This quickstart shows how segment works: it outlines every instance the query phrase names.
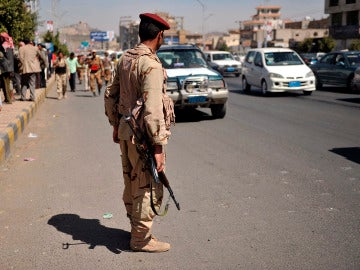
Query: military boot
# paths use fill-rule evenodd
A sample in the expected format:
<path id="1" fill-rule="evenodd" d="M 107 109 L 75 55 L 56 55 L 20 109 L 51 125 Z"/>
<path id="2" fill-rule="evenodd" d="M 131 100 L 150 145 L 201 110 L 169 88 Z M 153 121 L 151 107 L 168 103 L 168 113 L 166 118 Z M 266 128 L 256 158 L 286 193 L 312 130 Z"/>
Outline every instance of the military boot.
<path id="1" fill-rule="evenodd" d="M 130 242 L 130 247 L 133 251 L 142 252 L 153 252 L 151 253 L 165 252 L 169 250 L 170 248 L 170 244 L 165 242 L 161 242 L 151 235 L 150 240 L 140 241 L 133 241 L 133 238 Z"/>

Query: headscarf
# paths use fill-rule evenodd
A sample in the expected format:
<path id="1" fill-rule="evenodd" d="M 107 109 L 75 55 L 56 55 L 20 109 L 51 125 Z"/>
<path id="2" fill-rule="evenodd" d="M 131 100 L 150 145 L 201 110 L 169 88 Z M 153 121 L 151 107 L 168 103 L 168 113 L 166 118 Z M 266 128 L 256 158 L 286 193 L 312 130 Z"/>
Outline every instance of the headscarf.
<path id="1" fill-rule="evenodd" d="M 4 38 L 4 43 L 3 41 L 2 45 L 5 50 L 9 48 L 14 49 L 14 46 L 12 37 L 9 36 L 8 33 L 4 32 L 3 31 L 0 35 L 0 36 Z"/>

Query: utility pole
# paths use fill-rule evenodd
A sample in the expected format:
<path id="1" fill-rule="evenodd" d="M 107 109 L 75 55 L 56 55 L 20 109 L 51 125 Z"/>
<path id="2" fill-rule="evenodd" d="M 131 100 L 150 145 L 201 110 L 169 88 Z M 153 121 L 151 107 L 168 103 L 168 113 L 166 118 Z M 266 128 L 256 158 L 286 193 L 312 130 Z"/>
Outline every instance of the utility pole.
<path id="1" fill-rule="evenodd" d="M 203 48 L 202 48 L 204 51 L 205 47 L 204 31 L 204 23 L 205 17 L 204 19 L 205 9 L 205 5 L 199 0 L 195 0 L 201 5 L 202 9 L 202 38 Z"/>

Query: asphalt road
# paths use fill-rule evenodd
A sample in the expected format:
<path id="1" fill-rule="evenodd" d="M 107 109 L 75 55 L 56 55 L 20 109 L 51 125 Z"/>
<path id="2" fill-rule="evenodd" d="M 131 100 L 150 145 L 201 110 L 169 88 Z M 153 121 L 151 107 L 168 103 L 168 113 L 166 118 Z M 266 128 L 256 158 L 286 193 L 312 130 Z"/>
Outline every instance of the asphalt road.
<path id="1" fill-rule="evenodd" d="M 168 215 L 154 220 L 154 233 L 159 239 L 170 242 L 173 249 L 161 255 L 129 252 L 129 225 L 122 202 L 122 173 L 119 149 L 111 140 L 111 129 L 104 114 L 102 97 L 92 98 L 89 92 L 79 91 L 70 94 L 67 100 L 57 101 L 54 89 L 17 142 L 11 157 L 0 169 L 0 269 L 221 269 L 325 269 L 360 269 L 360 96 L 335 90 L 317 91 L 311 96 L 284 94 L 261 97 L 259 90 L 246 95 L 241 92 L 240 78 L 226 78 L 231 92 L 225 119 L 212 119 L 208 109 L 177 113 L 177 123 L 168 147 L 167 174 L 181 207 L 179 212 L 172 203 Z M 109 219 L 102 218 L 106 212 L 114 215 Z M 36 138 L 27 137 L 31 132 Z"/>

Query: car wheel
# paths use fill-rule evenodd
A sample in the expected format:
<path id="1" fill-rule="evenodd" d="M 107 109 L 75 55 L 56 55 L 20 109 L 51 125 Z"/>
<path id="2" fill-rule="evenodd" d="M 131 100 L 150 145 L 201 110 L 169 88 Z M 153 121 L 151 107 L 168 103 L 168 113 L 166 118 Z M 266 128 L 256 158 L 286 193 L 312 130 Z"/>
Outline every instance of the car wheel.
<path id="1" fill-rule="evenodd" d="M 314 91 L 303 91 L 303 94 L 307 96 L 312 95 L 312 92 Z"/>
<path id="2" fill-rule="evenodd" d="M 214 104 L 210 106 L 212 115 L 215 118 L 224 118 L 226 114 L 226 104 Z"/>
<path id="3" fill-rule="evenodd" d="M 317 90 L 321 90 L 323 87 L 323 85 L 318 76 L 316 76 L 316 88 Z"/>
<path id="4" fill-rule="evenodd" d="M 264 96 L 268 95 L 268 90 L 267 92 L 268 89 L 267 84 L 265 80 L 263 80 L 261 84 L 261 89 L 262 93 Z"/>
<path id="5" fill-rule="evenodd" d="M 242 81 L 242 88 L 245 93 L 247 93 L 251 91 L 251 85 L 248 84 L 245 76 L 243 76 Z"/>
<path id="6" fill-rule="evenodd" d="M 351 75 L 348 80 L 347 87 L 349 89 L 354 92 L 356 92 L 357 88 L 356 89 L 356 85 L 354 81 L 354 75 Z"/>

